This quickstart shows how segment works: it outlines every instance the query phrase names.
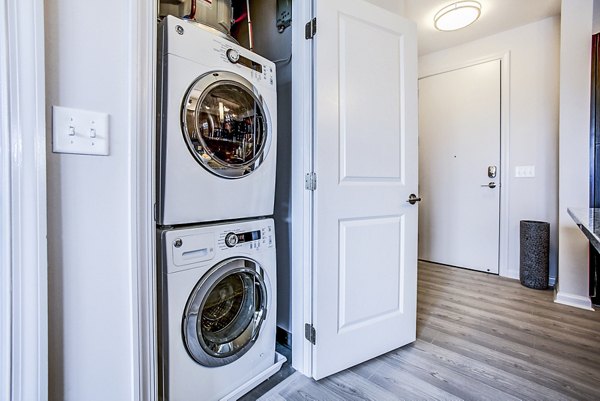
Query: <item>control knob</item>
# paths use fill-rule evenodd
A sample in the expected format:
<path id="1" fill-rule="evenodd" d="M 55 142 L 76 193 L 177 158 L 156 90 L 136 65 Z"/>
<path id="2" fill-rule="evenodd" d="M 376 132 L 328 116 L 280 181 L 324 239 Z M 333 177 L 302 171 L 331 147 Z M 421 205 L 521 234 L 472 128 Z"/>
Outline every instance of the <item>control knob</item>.
<path id="1" fill-rule="evenodd" d="M 236 64 L 239 60 L 240 55 L 239 54 L 235 49 L 228 49 L 226 53 L 226 55 L 228 59 L 231 63 Z"/>
<path id="2" fill-rule="evenodd" d="M 225 243 L 229 248 L 233 247 L 238 244 L 239 239 L 238 238 L 236 234 L 232 233 L 228 233 L 225 238 Z"/>

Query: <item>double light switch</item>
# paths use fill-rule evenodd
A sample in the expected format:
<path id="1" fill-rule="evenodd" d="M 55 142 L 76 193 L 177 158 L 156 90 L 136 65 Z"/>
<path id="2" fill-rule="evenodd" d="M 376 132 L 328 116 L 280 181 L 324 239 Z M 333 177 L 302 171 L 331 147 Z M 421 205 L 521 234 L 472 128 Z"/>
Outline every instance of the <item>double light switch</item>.
<path id="1" fill-rule="evenodd" d="M 109 114 L 56 106 L 53 108 L 53 152 L 58 153 L 86 154 L 91 155 L 109 155 Z"/>

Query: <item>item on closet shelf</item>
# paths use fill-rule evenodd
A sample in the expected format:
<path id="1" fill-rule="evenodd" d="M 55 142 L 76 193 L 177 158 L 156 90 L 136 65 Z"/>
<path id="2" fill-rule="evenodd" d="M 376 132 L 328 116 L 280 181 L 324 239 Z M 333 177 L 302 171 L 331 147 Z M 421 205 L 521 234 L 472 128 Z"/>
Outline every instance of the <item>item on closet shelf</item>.
<path id="1" fill-rule="evenodd" d="M 187 20 L 196 22 L 212 28 L 226 35 L 232 39 L 230 35 L 232 23 L 232 0 L 160 0 L 159 12 L 159 16 L 164 17 L 171 15 Z"/>

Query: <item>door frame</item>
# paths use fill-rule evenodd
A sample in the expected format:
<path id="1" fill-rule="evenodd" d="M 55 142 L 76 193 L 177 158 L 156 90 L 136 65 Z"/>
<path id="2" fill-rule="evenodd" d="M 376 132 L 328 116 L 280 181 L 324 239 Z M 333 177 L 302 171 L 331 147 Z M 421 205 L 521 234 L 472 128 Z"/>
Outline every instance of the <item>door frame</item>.
<path id="1" fill-rule="evenodd" d="M 44 9 L 42 0 L 10 0 L 0 4 L 0 87 L 0 110 L 3 117 L 0 121 L 0 249 L 0 356 L 0 400 L 48 400 L 48 324 L 46 218 L 46 126 L 44 40 Z"/>
<path id="2" fill-rule="evenodd" d="M 147 1 L 136 0 L 131 2 L 129 11 L 130 15 L 129 46 L 130 50 L 129 67 L 129 118 L 131 137 L 131 145 L 130 176 L 131 182 L 130 203 L 131 211 L 130 233 L 131 243 L 134 247 L 130 253 L 131 267 L 131 297 L 133 317 L 132 330 L 133 356 L 132 388 L 134 400 L 154 401 L 158 399 L 157 368 L 158 364 L 156 330 L 156 249 L 154 212 L 155 194 L 155 161 L 156 137 L 155 133 L 156 109 L 156 72 L 158 0 Z"/>
<path id="3" fill-rule="evenodd" d="M 312 240 L 313 218 L 313 192 L 305 189 L 305 175 L 313 171 L 314 126 L 313 109 L 313 41 L 305 39 L 305 23 L 313 19 L 313 1 L 292 1 L 292 13 L 296 22 L 292 24 L 292 145 L 292 158 L 291 227 L 291 280 L 294 284 L 291 289 L 292 367 L 306 376 L 312 377 L 312 344 L 305 339 L 305 324 L 312 324 L 312 307 L 313 263 Z"/>
<path id="4" fill-rule="evenodd" d="M 419 70 L 418 79 L 426 78 L 431 76 L 453 71 L 492 61 L 499 60 L 501 64 L 500 69 L 500 158 L 501 167 L 500 170 L 501 174 L 500 189 L 500 211 L 499 222 L 500 226 L 499 239 L 499 275 L 505 277 L 518 278 L 518 270 L 511 270 L 509 266 L 509 204 L 510 182 L 509 150 L 510 140 L 510 51 L 495 53 L 484 57 L 472 59 L 458 63 L 451 63 L 439 65 L 434 68 Z"/>

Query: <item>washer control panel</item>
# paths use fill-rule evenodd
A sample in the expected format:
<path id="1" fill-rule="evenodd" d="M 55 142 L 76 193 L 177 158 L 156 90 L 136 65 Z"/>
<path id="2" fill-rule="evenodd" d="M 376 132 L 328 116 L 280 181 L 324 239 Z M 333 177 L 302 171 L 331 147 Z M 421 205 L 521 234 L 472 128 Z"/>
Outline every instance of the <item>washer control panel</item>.
<path id="1" fill-rule="evenodd" d="M 170 242 L 173 263 L 177 266 L 184 266 L 196 263 L 209 261 L 215 257 L 215 239 L 213 234 L 178 235 L 177 232 Z"/>
<path id="2" fill-rule="evenodd" d="M 232 231 L 228 231 L 220 233 L 217 243 L 218 248 L 223 250 L 227 249 L 243 247 L 245 248 L 258 250 L 262 247 L 274 247 L 274 234 L 272 224 L 268 224 L 258 229 L 250 231 L 245 231 L 242 229 Z"/>

